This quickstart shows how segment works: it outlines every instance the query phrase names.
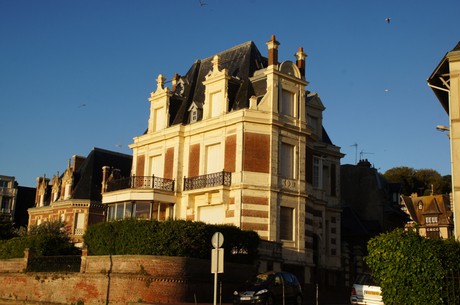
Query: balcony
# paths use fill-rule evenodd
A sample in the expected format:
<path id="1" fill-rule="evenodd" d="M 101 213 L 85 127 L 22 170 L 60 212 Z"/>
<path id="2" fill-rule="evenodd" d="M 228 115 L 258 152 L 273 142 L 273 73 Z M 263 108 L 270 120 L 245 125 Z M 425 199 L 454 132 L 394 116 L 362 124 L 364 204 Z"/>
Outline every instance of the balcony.
<path id="1" fill-rule="evenodd" d="M 122 202 L 155 201 L 159 201 L 165 203 L 169 203 L 174 204 L 176 199 L 174 194 L 175 182 L 174 180 L 153 176 L 133 176 L 131 177 L 113 180 L 108 182 L 106 190 L 102 195 L 102 204 L 110 204 Z"/>
<path id="2" fill-rule="evenodd" d="M 231 172 L 220 171 L 222 172 L 213 173 L 199 176 L 197 176 L 188 178 L 184 177 L 184 191 L 194 190 L 203 188 L 219 186 L 231 186 Z"/>
<path id="3" fill-rule="evenodd" d="M 119 179 L 108 182 L 107 187 L 107 192 L 117 191 L 122 189 L 137 188 L 159 190 L 174 192 L 174 188 L 175 180 L 169 179 L 153 176 L 131 176 L 133 177 Z"/>

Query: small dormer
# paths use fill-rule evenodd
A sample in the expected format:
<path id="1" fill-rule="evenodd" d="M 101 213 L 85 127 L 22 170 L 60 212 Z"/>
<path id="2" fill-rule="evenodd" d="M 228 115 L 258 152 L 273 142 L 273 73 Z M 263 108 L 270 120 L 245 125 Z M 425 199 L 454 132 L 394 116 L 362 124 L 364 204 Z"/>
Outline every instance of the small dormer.
<path id="1" fill-rule="evenodd" d="M 203 107 L 203 119 L 207 119 L 220 116 L 228 112 L 228 82 L 230 78 L 227 69 L 219 70 L 219 58 L 216 54 L 212 61 L 213 67 L 206 77 L 203 83 L 205 87 L 205 101 Z"/>
<path id="2" fill-rule="evenodd" d="M 57 173 L 53 178 L 51 184 L 52 182 L 52 189 L 51 198 L 51 202 L 55 202 L 59 199 L 60 193 L 61 182 L 59 177 L 59 173 Z"/>
<path id="3" fill-rule="evenodd" d="M 160 74 L 157 78 L 157 87 L 156 91 L 151 93 L 149 100 L 151 102 L 150 111 L 150 115 L 148 123 L 148 132 L 150 133 L 158 131 L 164 129 L 168 127 L 169 117 L 169 105 L 171 94 L 169 88 L 164 86 L 166 79 Z"/>
<path id="4" fill-rule="evenodd" d="M 189 114 L 189 121 L 190 123 L 194 123 L 196 122 L 200 119 L 202 112 L 202 107 L 199 107 L 197 103 L 193 101 L 188 110 Z"/>

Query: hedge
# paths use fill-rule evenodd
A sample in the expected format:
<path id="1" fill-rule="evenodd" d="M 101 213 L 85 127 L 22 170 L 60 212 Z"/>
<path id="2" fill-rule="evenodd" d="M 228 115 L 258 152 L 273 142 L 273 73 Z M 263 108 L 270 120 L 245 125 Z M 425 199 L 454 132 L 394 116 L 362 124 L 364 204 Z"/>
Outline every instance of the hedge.
<path id="1" fill-rule="evenodd" d="M 99 223 L 89 227 L 84 236 L 84 243 L 88 248 L 88 255 L 152 255 L 189 257 L 209 259 L 212 247 L 211 242 L 212 235 L 216 232 L 221 232 L 224 236 L 224 249 L 226 261 L 245 263 L 252 263 L 257 257 L 257 250 L 259 242 L 259 235 L 253 231 L 244 231 L 234 226 L 228 225 L 211 225 L 199 222 L 180 220 L 169 220 L 162 222 L 130 219 L 120 221 Z"/>
<path id="2" fill-rule="evenodd" d="M 412 305 L 460 304 L 460 288 L 459 284 L 460 266 L 460 243 L 452 239 L 445 240 L 425 238 L 412 231 L 405 232 L 401 229 L 397 229 L 391 232 L 379 235 L 368 242 L 368 256 L 364 259 L 372 272 L 374 277 L 382 289 L 383 302 L 387 305 L 397 305 L 401 304 Z"/>

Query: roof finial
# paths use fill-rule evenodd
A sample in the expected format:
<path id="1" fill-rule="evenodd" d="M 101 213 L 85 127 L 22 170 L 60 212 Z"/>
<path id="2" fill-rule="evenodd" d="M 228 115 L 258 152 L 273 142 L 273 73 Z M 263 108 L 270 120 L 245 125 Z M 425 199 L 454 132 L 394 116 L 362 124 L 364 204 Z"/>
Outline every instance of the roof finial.
<path id="1" fill-rule="evenodd" d="M 157 82 L 157 92 L 160 89 L 164 89 L 164 84 L 166 79 L 165 78 L 162 74 L 159 74 L 156 80 Z"/>

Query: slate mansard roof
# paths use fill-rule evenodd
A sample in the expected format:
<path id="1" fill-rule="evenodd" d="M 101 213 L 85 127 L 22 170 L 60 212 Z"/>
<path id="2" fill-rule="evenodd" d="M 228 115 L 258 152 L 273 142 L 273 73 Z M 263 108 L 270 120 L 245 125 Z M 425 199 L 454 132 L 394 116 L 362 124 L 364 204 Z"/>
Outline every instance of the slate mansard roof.
<path id="1" fill-rule="evenodd" d="M 132 163 L 132 156 L 98 148 L 93 148 L 79 169 L 74 173 L 75 185 L 72 194 L 72 199 L 88 199 L 101 202 L 102 198 L 101 192 L 102 184 L 102 167 L 107 166 L 114 168 L 119 169 L 124 177 L 129 177 L 130 175 Z"/>
<path id="2" fill-rule="evenodd" d="M 253 76 L 255 71 L 266 68 L 268 64 L 268 59 L 263 57 L 253 42 L 249 41 L 217 54 L 219 57 L 219 70 L 227 69 L 230 77 L 228 94 L 229 102 L 229 107 L 228 111 L 236 110 L 249 107 L 249 98 L 252 96 L 260 96 L 265 94 L 266 89 L 264 84 L 253 85 L 249 78 Z M 176 87 L 174 89 L 170 101 L 170 125 L 183 124 L 188 124 L 189 115 L 188 110 L 193 102 L 200 107 L 204 104 L 205 96 L 205 87 L 203 83 L 207 74 L 211 71 L 213 66 L 212 62 L 213 56 L 195 62 L 185 76 L 181 76 Z"/>

